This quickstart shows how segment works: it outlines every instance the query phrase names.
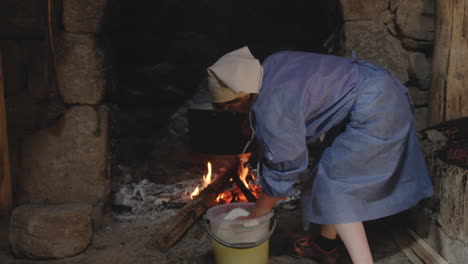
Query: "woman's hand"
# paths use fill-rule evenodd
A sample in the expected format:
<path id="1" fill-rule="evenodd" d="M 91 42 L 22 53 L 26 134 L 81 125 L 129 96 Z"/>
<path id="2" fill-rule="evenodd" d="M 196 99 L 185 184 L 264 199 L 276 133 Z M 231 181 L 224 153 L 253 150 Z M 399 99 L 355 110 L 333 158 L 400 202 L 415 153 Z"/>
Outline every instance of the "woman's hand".
<path id="1" fill-rule="evenodd" d="M 245 219 L 253 219 L 266 215 L 281 198 L 277 197 L 272 197 L 264 193 L 261 193 L 260 196 L 256 202 L 255 206 L 253 210 L 248 216 L 243 216 L 236 218 L 236 220 Z"/>

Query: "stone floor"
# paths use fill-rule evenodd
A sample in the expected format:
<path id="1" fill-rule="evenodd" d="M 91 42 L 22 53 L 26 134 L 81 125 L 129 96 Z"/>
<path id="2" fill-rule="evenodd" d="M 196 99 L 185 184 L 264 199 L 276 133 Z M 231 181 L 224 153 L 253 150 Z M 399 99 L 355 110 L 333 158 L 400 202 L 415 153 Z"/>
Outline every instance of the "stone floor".
<path id="1" fill-rule="evenodd" d="M 16 259 L 11 256 L 7 248 L 3 247 L 0 253 L 0 264 L 6 264 L 142 264 L 154 263 L 161 264 L 214 264 L 209 236 L 199 220 L 176 244 L 176 245 L 166 252 L 147 248 L 144 246 L 156 229 L 161 228 L 177 210 L 170 210 L 165 214 L 156 218 L 146 217 L 124 222 L 108 219 L 104 228 L 95 232 L 92 243 L 88 249 L 76 256 L 69 258 L 57 260 L 32 260 Z M 278 226 L 270 241 L 269 264 L 296 264 L 317 263 L 309 259 L 297 259 L 290 257 L 286 254 L 287 247 L 294 238 L 302 234 L 299 213 L 295 210 L 282 210 L 278 211 L 280 216 Z M 403 254 L 392 238 L 393 226 L 396 226 L 391 218 L 365 223 L 375 263 L 380 264 L 407 264 L 411 263 Z M 344 249 L 339 252 L 339 263 L 352 263 Z M 311 233 L 316 232 L 317 226 L 312 226 Z"/>

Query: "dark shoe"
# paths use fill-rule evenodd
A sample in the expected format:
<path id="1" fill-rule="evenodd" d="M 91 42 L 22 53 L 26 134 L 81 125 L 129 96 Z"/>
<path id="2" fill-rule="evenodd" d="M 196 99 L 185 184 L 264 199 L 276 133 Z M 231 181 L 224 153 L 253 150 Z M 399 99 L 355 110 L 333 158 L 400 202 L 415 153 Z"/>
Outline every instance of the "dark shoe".
<path id="1" fill-rule="evenodd" d="M 337 247 L 329 251 L 326 251 L 320 248 L 314 241 L 314 237 L 305 237 L 296 240 L 293 245 L 292 249 L 287 253 L 293 257 L 300 258 L 309 257 L 314 259 L 321 263 L 336 263 L 337 257 Z"/>

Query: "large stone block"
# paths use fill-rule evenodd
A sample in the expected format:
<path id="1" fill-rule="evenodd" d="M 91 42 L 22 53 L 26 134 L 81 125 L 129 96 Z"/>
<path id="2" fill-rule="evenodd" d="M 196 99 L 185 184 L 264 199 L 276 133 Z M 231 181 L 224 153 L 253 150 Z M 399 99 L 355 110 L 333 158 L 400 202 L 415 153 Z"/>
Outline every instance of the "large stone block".
<path id="1" fill-rule="evenodd" d="M 75 104 L 98 104 L 102 99 L 104 95 L 106 83 L 106 77 L 103 51 L 100 48 L 97 40 L 94 35 L 90 35 L 63 33 L 57 46 L 57 77 L 60 91 L 66 103 Z"/>
<path id="2" fill-rule="evenodd" d="M 415 126 L 418 132 L 428 127 L 428 107 L 419 107 L 415 109 Z"/>
<path id="3" fill-rule="evenodd" d="M 436 174 L 433 175 L 438 178 L 434 188 L 438 194 L 438 198 L 440 203 L 440 210 L 438 219 L 437 219 L 441 227 L 450 237 L 464 241 L 468 243 L 468 171 L 459 167 L 447 165 L 438 160 L 434 164 Z"/>
<path id="4" fill-rule="evenodd" d="M 416 231 L 438 252 L 450 263 L 465 263 L 468 258 L 468 170 L 456 165 L 449 164 L 441 160 L 440 152 L 452 144 L 446 134 L 435 129 L 425 130 L 422 137 L 421 144 L 425 154 L 428 167 L 433 180 L 435 193 L 433 197 L 425 203 L 420 204 L 412 214 L 411 221 L 417 220 L 412 224 L 416 226 Z M 449 130 L 453 133 L 453 129 Z"/>
<path id="5" fill-rule="evenodd" d="M 12 212 L 10 223 L 9 236 L 11 248 L 15 256 L 37 259 L 54 258 L 61 258 L 73 256 L 87 248 L 91 241 L 92 235 L 91 213 L 92 209 L 90 205 L 77 204 L 45 205 L 35 205 L 29 204 L 18 207 Z"/>
<path id="6" fill-rule="evenodd" d="M 391 12 L 394 12 L 400 5 L 402 1 L 405 1 L 403 0 L 390 0 L 389 3 L 389 7 Z"/>
<path id="7" fill-rule="evenodd" d="M 21 159 L 22 171 L 17 180 L 18 184 L 17 198 L 20 203 L 37 203 L 46 202 L 50 203 L 81 202 L 93 205 L 106 202 L 109 196 L 110 180 L 107 174 L 108 135 L 108 115 L 105 107 L 75 106 L 68 109 L 63 117 L 50 127 L 39 131 L 25 138 L 23 142 Z"/>
<path id="8" fill-rule="evenodd" d="M 340 0 L 342 8 L 343 14 L 343 19 L 347 21 L 352 20 L 366 20 L 379 19 L 382 15 L 382 13 L 388 11 L 389 0 Z"/>
<path id="9" fill-rule="evenodd" d="M 352 50 L 356 51 L 360 59 L 370 60 L 375 62 L 385 68 L 389 70 L 404 83 L 408 80 L 408 61 L 406 52 L 403 48 L 400 41 L 389 33 L 386 26 L 383 23 L 371 21 L 354 21 L 352 22 L 346 22 L 344 27 L 346 40 L 345 41 L 345 49 L 347 54 L 350 55 Z"/>
<path id="10" fill-rule="evenodd" d="M 434 17 L 435 9 L 435 5 L 434 0 L 413 0 L 401 2 L 396 12 L 396 22 L 401 30 L 401 35 L 415 39 L 426 40 L 430 41 L 434 39 L 434 25 L 435 21 Z"/>
<path id="11" fill-rule="evenodd" d="M 415 52 L 408 52 L 409 68 L 408 70 L 410 78 L 420 87 L 425 90 L 429 90 L 431 86 L 432 66 L 431 62 L 429 61 L 423 53 Z"/>
<path id="12" fill-rule="evenodd" d="M 434 43 L 431 41 L 417 40 L 409 38 L 400 38 L 402 42 L 403 47 L 408 50 L 413 51 L 419 51 L 423 52 L 427 54 L 431 54 L 433 53 Z"/>
<path id="13" fill-rule="evenodd" d="M 451 239 L 461 241 L 468 245 L 468 170 L 462 167 L 446 163 L 440 157 L 444 155 L 439 154 L 446 146 L 450 146 L 450 142 L 447 138 L 447 134 L 438 131 L 433 129 L 424 132 L 425 136 L 421 142 L 427 161 L 429 171 L 433 179 L 435 194 L 432 199 L 438 206 L 434 208 L 424 208 L 431 212 L 437 224 Z"/>
<path id="14" fill-rule="evenodd" d="M 408 88 L 409 94 L 411 98 L 414 105 L 418 107 L 423 106 L 427 106 L 429 103 L 429 91 L 422 90 L 417 87 L 413 86 L 409 86 Z"/>
<path id="15" fill-rule="evenodd" d="M 64 26 L 66 31 L 73 33 L 95 33 L 100 32 L 102 28 L 104 15 L 108 0 L 63 0 L 63 11 L 62 18 Z"/>

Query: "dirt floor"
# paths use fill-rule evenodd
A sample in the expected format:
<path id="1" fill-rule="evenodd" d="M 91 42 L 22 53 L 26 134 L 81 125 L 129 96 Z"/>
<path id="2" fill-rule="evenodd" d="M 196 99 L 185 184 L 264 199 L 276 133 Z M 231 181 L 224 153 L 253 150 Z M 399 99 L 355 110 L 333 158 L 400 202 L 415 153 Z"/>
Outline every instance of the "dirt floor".
<path id="1" fill-rule="evenodd" d="M 89 248 L 77 256 L 59 260 L 23 260 L 12 257 L 7 249 L 3 248 L 0 254 L 0 263 L 5 264 L 116 264 L 146 264 L 150 263 L 165 264 L 209 264 L 214 263 L 212 249 L 209 236 L 199 220 L 178 242 L 175 246 L 166 252 L 161 252 L 155 249 L 150 249 L 145 247 L 152 234 L 166 222 L 178 210 L 167 210 L 158 220 L 150 216 L 133 221 L 118 221 L 110 219 L 104 228 L 94 233 L 93 241 Z M 280 215 L 278 227 L 270 240 L 269 259 L 269 264 L 304 263 L 317 263 L 310 259 L 296 259 L 288 256 L 286 252 L 293 239 L 302 234 L 299 214 L 298 210 L 289 210 L 281 209 L 277 211 Z M 386 219 L 367 223 L 366 227 L 375 262 L 379 264 L 403 264 L 410 263 L 400 250 L 392 238 L 393 229 L 388 227 L 391 220 Z M 343 247 L 339 252 L 339 263 L 352 263 Z M 318 227 L 313 227 L 312 234 Z"/>

